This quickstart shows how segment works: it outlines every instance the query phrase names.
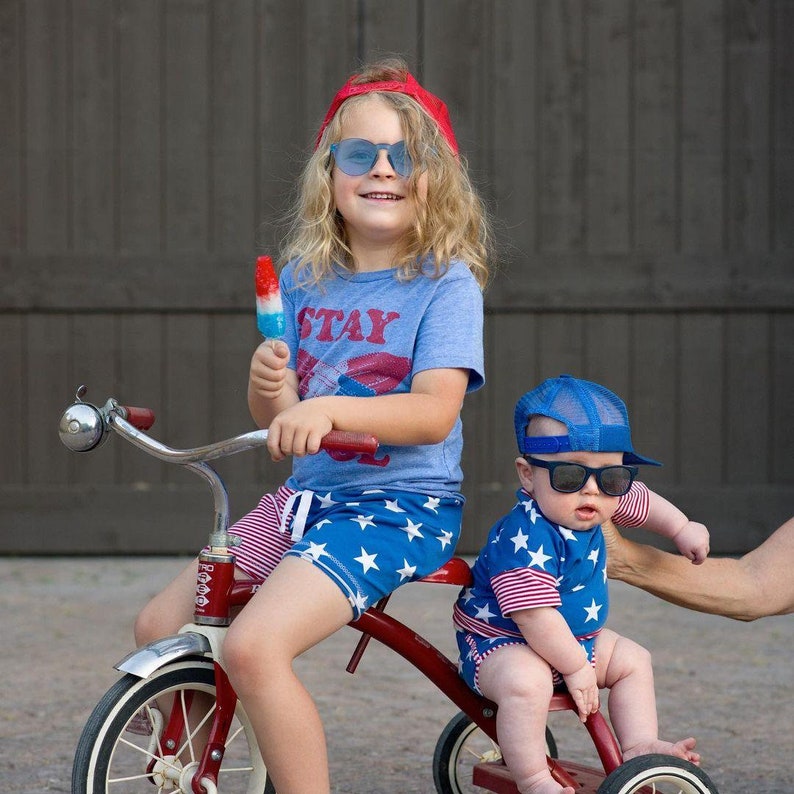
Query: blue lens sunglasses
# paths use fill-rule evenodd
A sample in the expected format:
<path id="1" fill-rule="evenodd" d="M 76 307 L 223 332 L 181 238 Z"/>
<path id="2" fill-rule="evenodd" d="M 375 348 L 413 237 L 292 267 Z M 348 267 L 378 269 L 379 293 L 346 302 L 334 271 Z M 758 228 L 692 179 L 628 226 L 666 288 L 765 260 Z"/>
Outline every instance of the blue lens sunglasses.
<path id="1" fill-rule="evenodd" d="M 335 160 L 336 164 L 342 172 L 350 176 L 360 176 L 371 170 L 375 164 L 381 150 L 386 150 L 389 162 L 396 173 L 405 178 L 409 176 L 413 167 L 412 161 L 407 151 L 404 139 L 393 144 L 376 143 L 363 139 L 351 138 L 342 140 L 331 145 L 330 150 Z"/>

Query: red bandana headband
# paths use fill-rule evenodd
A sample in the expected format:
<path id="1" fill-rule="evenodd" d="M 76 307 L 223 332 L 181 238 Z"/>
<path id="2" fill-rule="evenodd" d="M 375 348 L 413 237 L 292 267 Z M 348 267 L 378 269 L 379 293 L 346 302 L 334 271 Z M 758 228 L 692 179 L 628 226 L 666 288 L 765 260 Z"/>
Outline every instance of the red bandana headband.
<path id="1" fill-rule="evenodd" d="M 411 97 L 417 101 L 436 123 L 447 141 L 454 154 L 458 155 L 458 147 L 446 105 L 443 101 L 422 87 L 411 74 L 407 74 L 405 81 L 387 81 L 353 84 L 353 80 L 358 78 L 354 75 L 338 92 L 333 99 L 318 133 L 315 144 L 316 149 L 326 128 L 344 101 L 352 97 L 372 92 L 391 92 L 400 93 Z"/>

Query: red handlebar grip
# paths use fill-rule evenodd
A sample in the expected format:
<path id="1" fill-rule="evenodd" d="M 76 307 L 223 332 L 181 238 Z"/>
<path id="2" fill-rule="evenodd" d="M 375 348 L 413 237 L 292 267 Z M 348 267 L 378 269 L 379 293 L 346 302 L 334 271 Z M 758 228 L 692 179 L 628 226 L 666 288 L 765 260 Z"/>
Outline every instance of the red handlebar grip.
<path id="1" fill-rule="evenodd" d="M 328 450 L 332 450 L 374 454 L 377 450 L 379 445 L 378 441 L 374 436 L 363 433 L 346 431 L 332 430 L 324 436 L 321 442 L 321 448 Z"/>
<path id="2" fill-rule="evenodd" d="M 155 421 L 155 414 L 152 409 L 139 407 L 127 406 L 122 406 L 125 414 L 124 418 L 139 430 L 145 431 L 151 428 Z"/>

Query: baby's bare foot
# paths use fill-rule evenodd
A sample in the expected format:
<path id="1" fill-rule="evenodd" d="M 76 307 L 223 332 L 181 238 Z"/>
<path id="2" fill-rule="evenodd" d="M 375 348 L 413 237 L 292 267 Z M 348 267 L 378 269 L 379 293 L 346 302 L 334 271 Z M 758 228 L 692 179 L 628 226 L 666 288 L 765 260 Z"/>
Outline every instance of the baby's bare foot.
<path id="1" fill-rule="evenodd" d="M 553 779 L 548 770 L 542 770 L 526 779 L 522 785 L 518 786 L 519 790 L 522 794 L 575 794 L 574 789 L 570 787 L 563 787 Z"/>
<path id="2" fill-rule="evenodd" d="M 700 758 L 700 754 L 694 751 L 696 740 L 690 736 L 689 738 L 673 743 L 661 740 L 657 740 L 639 744 L 624 750 L 623 755 L 624 761 L 637 756 L 654 753 L 670 755 L 681 758 L 699 766 Z"/>

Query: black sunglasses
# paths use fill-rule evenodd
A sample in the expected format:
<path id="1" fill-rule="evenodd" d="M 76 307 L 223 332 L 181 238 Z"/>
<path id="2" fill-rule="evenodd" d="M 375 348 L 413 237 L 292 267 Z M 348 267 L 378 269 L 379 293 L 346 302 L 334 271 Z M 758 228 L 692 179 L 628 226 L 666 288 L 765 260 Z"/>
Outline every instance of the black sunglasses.
<path id="1" fill-rule="evenodd" d="M 623 465 L 613 465 L 600 468 L 591 468 L 581 464 L 562 461 L 548 461 L 525 455 L 524 458 L 533 465 L 546 469 L 550 472 L 550 484 L 554 490 L 563 493 L 573 493 L 582 489 L 590 476 L 594 476 L 599 489 L 605 494 L 611 496 L 621 496 L 627 493 L 638 473 L 638 467 Z"/>

